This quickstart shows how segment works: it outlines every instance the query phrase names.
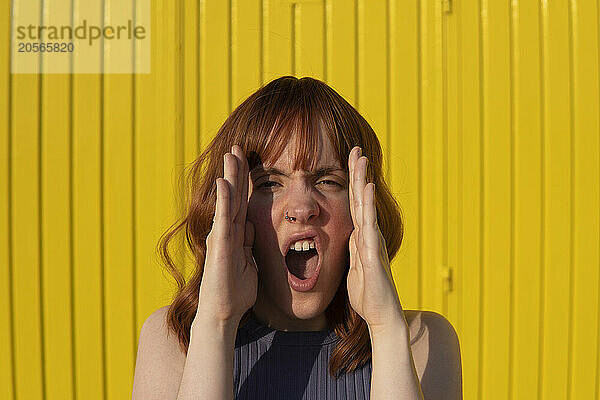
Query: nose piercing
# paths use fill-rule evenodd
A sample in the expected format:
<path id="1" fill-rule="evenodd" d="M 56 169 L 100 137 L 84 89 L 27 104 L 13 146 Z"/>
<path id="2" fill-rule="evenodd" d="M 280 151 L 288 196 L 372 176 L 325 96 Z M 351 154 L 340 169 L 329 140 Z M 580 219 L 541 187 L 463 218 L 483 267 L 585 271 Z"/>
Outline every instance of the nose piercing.
<path id="1" fill-rule="evenodd" d="M 286 211 L 285 215 L 285 219 L 291 221 L 293 221 L 297 219 L 294 217 L 290 217 L 288 216 L 288 212 Z"/>

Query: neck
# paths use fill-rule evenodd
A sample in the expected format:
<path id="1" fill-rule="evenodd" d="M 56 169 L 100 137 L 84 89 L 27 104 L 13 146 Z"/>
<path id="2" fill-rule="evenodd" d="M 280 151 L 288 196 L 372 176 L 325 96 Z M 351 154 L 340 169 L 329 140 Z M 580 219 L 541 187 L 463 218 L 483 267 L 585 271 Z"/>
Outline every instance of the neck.
<path id="1" fill-rule="evenodd" d="M 283 331 L 322 331 L 328 329 L 328 326 L 325 313 L 318 314 L 314 317 L 306 319 L 302 319 L 284 314 L 274 307 L 267 309 L 261 307 L 261 303 L 257 300 L 256 304 L 252 308 L 252 313 L 255 319 L 264 325 L 276 330 Z M 272 301 L 270 304 L 274 304 Z"/>

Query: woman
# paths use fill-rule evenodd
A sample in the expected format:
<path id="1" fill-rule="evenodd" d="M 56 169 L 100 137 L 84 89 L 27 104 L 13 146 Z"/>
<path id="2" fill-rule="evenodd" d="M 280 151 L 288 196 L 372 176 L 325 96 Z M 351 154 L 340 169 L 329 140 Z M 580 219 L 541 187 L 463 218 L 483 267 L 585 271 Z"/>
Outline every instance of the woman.
<path id="1" fill-rule="evenodd" d="M 401 213 L 383 179 L 381 147 L 371 127 L 350 104 L 321 80 L 284 76 L 257 90 L 231 113 L 211 143 L 193 164 L 189 178 L 189 196 L 185 217 L 162 238 L 160 246 L 167 267 L 180 285 L 172 304 L 156 311 L 145 322 L 140 335 L 133 392 L 133 398 L 201 398 L 212 399 L 241 398 L 322 399 L 328 398 L 417 399 L 462 399 L 459 342 L 451 325 L 440 314 L 403 311 L 391 274 L 389 262 L 400 248 L 403 232 Z M 167 247 L 172 236 L 184 228 L 197 267 L 187 284 L 171 261 Z"/>

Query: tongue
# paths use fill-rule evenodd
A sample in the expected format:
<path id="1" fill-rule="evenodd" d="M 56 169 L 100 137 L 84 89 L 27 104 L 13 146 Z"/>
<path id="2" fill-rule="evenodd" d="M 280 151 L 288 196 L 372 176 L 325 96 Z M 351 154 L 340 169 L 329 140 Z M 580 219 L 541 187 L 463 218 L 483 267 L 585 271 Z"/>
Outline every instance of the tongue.
<path id="1" fill-rule="evenodd" d="M 285 259 L 288 270 L 294 275 L 300 279 L 307 279 L 313 276 L 316 271 L 318 262 L 318 255 L 316 250 L 312 249 L 307 251 L 298 251 L 290 250 L 286 256 Z"/>

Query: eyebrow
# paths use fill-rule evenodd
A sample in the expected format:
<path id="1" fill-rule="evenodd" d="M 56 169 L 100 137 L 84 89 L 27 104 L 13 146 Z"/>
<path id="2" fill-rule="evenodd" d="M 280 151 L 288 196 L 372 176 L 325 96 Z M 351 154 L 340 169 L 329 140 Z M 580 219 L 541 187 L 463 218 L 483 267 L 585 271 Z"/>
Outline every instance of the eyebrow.
<path id="1" fill-rule="evenodd" d="M 280 170 L 274 167 L 267 168 L 263 168 L 260 164 L 251 170 L 251 174 L 270 175 L 288 176 L 287 174 Z M 313 172 L 308 174 L 313 176 L 318 177 L 330 174 L 337 171 L 345 172 L 345 170 L 337 166 L 323 166 Z"/>

